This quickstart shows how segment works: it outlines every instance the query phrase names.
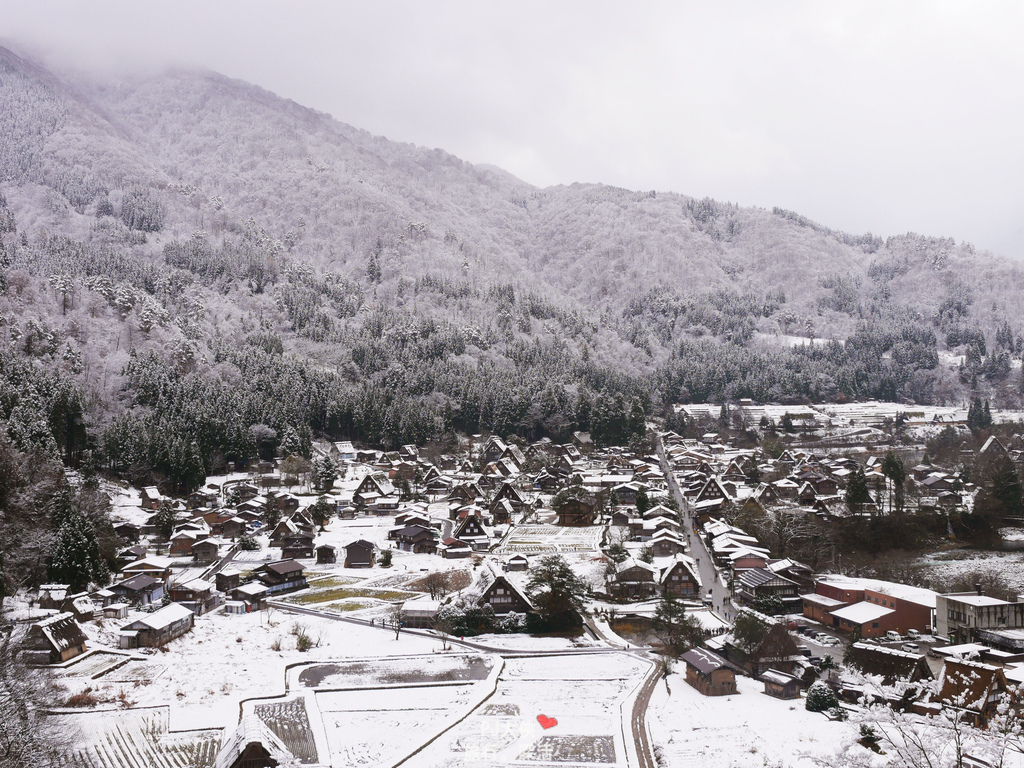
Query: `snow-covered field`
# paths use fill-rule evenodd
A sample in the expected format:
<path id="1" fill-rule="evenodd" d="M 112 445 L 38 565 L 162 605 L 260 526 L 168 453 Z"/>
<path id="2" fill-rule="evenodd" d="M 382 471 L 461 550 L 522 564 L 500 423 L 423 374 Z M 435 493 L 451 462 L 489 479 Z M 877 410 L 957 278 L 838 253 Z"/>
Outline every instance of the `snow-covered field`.
<path id="1" fill-rule="evenodd" d="M 649 668 L 649 664 L 624 652 L 530 658 L 506 659 L 494 693 L 482 707 L 415 756 L 407 765 L 418 767 L 499 766 L 523 762 L 627 765 L 626 746 L 623 740 L 623 711 L 629 712 L 628 701 Z M 539 716 L 547 717 L 548 728 L 542 727 Z"/>
<path id="2" fill-rule="evenodd" d="M 737 677 L 738 695 L 706 697 L 685 683 L 685 665 L 679 664 L 678 670 L 667 678 L 669 695 L 664 681 L 659 682 L 652 696 L 648 712 L 648 721 L 655 748 L 667 766 L 698 766 L 702 768 L 748 768 L 752 766 L 785 766 L 789 768 L 820 768 L 816 758 L 826 762 L 838 751 L 838 747 L 856 738 L 856 727 L 849 723 L 828 721 L 823 714 L 806 712 L 803 698 L 789 701 L 772 698 L 763 693 L 764 684 L 745 677 Z"/>

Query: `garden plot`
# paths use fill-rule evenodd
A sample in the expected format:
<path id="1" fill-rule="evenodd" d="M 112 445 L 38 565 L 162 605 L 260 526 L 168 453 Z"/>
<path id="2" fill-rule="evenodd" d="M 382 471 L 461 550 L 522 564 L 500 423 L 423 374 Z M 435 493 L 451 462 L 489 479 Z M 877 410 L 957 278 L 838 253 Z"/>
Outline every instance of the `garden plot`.
<path id="1" fill-rule="evenodd" d="M 332 766 L 368 766 L 394 763 L 439 734 L 449 723 L 469 712 L 492 692 L 500 658 L 475 654 L 434 654 L 410 658 L 372 658 L 358 661 L 314 664 L 289 670 L 289 687 L 310 689 L 300 714 L 301 702 L 256 702 L 254 709 L 269 725 L 268 713 L 285 725 L 290 739 L 301 742 L 304 756 L 315 752 L 313 732 L 320 732 L 325 736 Z M 308 719 L 304 725 L 299 718 L 308 711 Z M 321 753 L 320 762 L 327 762 Z"/>
<path id="2" fill-rule="evenodd" d="M 63 674 L 68 677 L 97 678 L 122 666 L 131 660 L 129 656 L 105 651 L 95 651 L 84 656 L 76 663 L 72 664 L 63 670 Z"/>
<path id="3" fill-rule="evenodd" d="M 406 600 L 418 596 L 415 592 L 331 583 L 318 583 L 302 593 L 283 598 L 282 602 L 298 605 L 310 605 L 334 602 L 334 601 L 355 598 L 368 599 L 386 602 L 393 602 Z M 332 582 L 330 578 L 323 582 Z"/>
<path id="4" fill-rule="evenodd" d="M 182 732 L 168 732 L 168 707 L 158 707 L 151 709 L 83 713 L 79 715 L 63 715 L 52 718 L 53 727 L 63 731 L 82 734 L 84 738 L 76 747 L 68 752 L 62 762 L 68 768 L 199 768 L 213 766 L 220 743 L 222 731 L 210 729 Z"/>
<path id="5" fill-rule="evenodd" d="M 564 527 L 552 525 L 516 525 L 496 551 L 502 554 L 522 553 L 527 554 L 588 552 L 598 548 L 603 528 L 599 526 L 577 527 Z"/>
<path id="6" fill-rule="evenodd" d="M 421 685 L 457 682 L 471 682 L 486 679 L 496 660 L 492 657 L 476 655 L 444 654 L 439 655 L 381 658 L 346 662 L 314 664 L 289 670 L 291 687 L 298 687 L 335 690 L 364 688 L 388 685 Z"/>
<path id="7" fill-rule="evenodd" d="M 639 682 L 649 670 L 649 663 L 628 654 L 606 653 L 507 659 L 499 677 L 496 691 L 483 706 L 408 761 L 407 765 L 417 768 L 455 768 L 459 766 L 483 766 L 496 768 L 514 763 L 542 763 L 608 765 L 626 765 L 626 751 L 622 739 L 623 713 L 630 711 L 629 701 Z M 542 715 L 558 722 L 545 730 L 537 719 Z"/>

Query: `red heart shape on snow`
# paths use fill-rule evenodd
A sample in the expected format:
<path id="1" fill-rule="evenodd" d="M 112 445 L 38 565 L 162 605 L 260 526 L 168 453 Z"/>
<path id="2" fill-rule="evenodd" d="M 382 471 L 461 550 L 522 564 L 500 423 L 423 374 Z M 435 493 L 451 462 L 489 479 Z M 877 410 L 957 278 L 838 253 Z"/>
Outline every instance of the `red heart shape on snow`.
<path id="1" fill-rule="evenodd" d="M 539 722 L 543 729 L 548 729 L 557 725 L 558 721 L 554 718 L 550 718 L 542 714 L 537 716 L 537 721 Z"/>

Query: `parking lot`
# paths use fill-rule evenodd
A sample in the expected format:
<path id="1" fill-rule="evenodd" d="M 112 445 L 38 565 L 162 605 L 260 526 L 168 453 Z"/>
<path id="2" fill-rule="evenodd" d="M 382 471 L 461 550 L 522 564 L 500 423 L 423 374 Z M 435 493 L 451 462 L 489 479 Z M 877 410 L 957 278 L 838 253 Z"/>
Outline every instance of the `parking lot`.
<path id="1" fill-rule="evenodd" d="M 811 657 L 831 656 L 837 663 L 841 663 L 849 638 L 828 627 L 799 618 L 791 617 L 789 621 L 789 628 L 798 646 L 811 651 Z M 882 647 L 903 650 L 908 643 L 916 644 L 919 648 L 915 651 L 907 647 L 908 652 L 925 654 L 931 668 L 941 667 L 941 661 L 928 655 L 936 639 L 930 635 L 921 635 L 915 639 L 901 636 L 899 640 L 888 640 L 884 637 L 867 639 L 867 642 L 875 643 Z"/>

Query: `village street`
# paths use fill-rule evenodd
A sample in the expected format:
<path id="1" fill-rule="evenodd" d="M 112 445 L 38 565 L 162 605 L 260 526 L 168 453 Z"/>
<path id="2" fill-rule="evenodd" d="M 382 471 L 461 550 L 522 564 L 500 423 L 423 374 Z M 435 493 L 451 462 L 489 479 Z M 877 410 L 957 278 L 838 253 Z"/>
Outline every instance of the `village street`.
<path id="1" fill-rule="evenodd" d="M 670 490 L 679 508 L 691 554 L 696 562 L 703 587 L 702 598 L 711 600 L 708 608 L 721 618 L 730 622 L 734 620 L 738 609 L 732 600 L 732 596 L 727 584 L 717 569 L 702 537 L 695 529 L 690 507 L 677 483 L 664 451 L 664 447 L 659 437 L 658 444 L 658 456 Z"/>

